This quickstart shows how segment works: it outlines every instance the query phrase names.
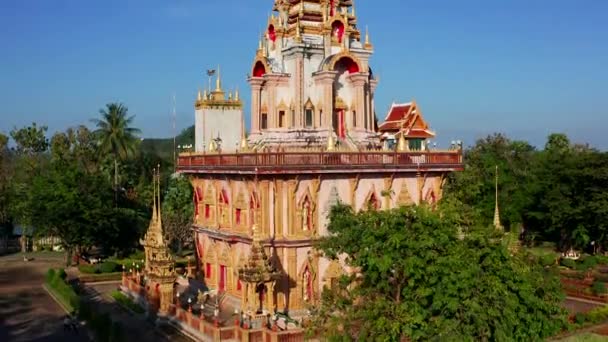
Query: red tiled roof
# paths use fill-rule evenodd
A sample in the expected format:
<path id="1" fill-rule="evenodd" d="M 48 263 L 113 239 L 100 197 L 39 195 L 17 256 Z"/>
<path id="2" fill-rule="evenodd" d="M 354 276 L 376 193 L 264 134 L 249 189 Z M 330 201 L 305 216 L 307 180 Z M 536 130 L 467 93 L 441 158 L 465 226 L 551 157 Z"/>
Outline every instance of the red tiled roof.
<path id="1" fill-rule="evenodd" d="M 403 130 L 406 134 L 406 137 L 415 138 L 431 138 L 435 136 L 433 132 L 429 130 L 428 125 L 421 115 L 417 106 L 413 101 L 412 103 L 400 104 L 393 104 L 383 123 L 379 125 L 378 130 L 383 133 L 397 133 Z"/>

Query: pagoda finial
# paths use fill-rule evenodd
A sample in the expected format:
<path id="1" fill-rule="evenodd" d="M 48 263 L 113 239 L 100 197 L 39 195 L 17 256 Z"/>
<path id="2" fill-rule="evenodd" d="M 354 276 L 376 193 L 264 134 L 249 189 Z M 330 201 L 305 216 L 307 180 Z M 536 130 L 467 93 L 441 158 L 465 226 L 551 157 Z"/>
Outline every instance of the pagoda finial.
<path id="1" fill-rule="evenodd" d="M 258 51 L 260 51 L 260 53 L 263 49 L 263 44 L 262 39 L 263 35 L 261 32 L 260 35 L 258 47 Z"/>
<path id="2" fill-rule="evenodd" d="M 239 91 L 238 86 L 235 91 L 235 96 L 234 100 L 236 101 L 240 101 L 239 95 Z"/>
<path id="3" fill-rule="evenodd" d="M 159 227 L 163 228 L 162 227 L 162 219 L 161 206 L 160 187 L 160 164 L 158 164 L 157 167 L 157 179 L 156 183 L 157 189 L 157 211 L 158 211 L 157 215 L 157 219 L 159 223 Z"/>
<path id="4" fill-rule="evenodd" d="M 233 99 L 233 95 L 232 91 L 230 91 L 228 96 L 228 100 L 232 101 L 231 100 Z"/>
<path id="5" fill-rule="evenodd" d="M 502 231 L 503 229 L 502 224 L 501 226 L 500 218 L 498 200 L 498 167 L 496 164 L 495 175 L 495 205 L 494 222 L 494 227 L 498 230 Z"/>
<path id="6" fill-rule="evenodd" d="M 299 13 L 299 17 L 302 18 L 304 14 L 304 0 L 301 0 L 300 3 Z"/>
<path id="7" fill-rule="evenodd" d="M 206 89 L 205 88 L 203 97 L 206 101 L 208 98 L 208 90 Z"/>
<path id="8" fill-rule="evenodd" d="M 367 47 L 371 46 L 369 31 L 368 26 L 366 26 L 365 42 L 365 46 Z"/>
<path id="9" fill-rule="evenodd" d="M 218 65 L 217 73 L 216 86 L 216 91 L 221 91 L 221 79 L 220 66 Z"/>
<path id="10" fill-rule="evenodd" d="M 355 5 L 355 1 L 353 0 L 352 3 L 352 16 L 354 17 L 356 16 Z"/>
<path id="11" fill-rule="evenodd" d="M 200 88 L 198 90 L 197 96 L 197 100 L 198 102 L 202 101 L 202 94 Z"/>
<path id="12" fill-rule="evenodd" d="M 405 139 L 405 134 L 402 130 L 401 132 L 398 143 L 397 150 L 400 152 L 406 152 L 409 148 L 409 147 L 406 140 Z"/>
<path id="13" fill-rule="evenodd" d="M 297 42 L 301 42 L 301 30 L 300 21 L 298 18 L 296 28 L 296 34 L 295 38 Z"/>
<path id="14" fill-rule="evenodd" d="M 333 134 L 332 130 L 330 129 L 328 134 L 327 147 L 327 151 L 330 152 L 335 151 L 336 143 Z"/>
<path id="15" fill-rule="evenodd" d="M 156 196 L 156 168 L 154 168 L 153 171 L 153 200 L 152 217 L 152 221 L 155 222 L 157 221 L 157 212 L 156 207 L 157 209 Z"/>

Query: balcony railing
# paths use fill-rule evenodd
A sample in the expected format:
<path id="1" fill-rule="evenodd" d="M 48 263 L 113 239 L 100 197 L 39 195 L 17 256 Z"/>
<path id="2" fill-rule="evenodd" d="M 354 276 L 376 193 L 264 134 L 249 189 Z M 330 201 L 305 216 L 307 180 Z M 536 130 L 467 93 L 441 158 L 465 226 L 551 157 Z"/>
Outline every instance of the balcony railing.
<path id="1" fill-rule="evenodd" d="M 254 171 L 258 173 L 306 170 L 331 170 L 394 169 L 437 169 L 462 170 L 462 154 L 460 150 L 447 151 L 405 152 L 383 151 L 329 152 L 317 151 L 240 153 L 231 153 L 227 154 L 217 153 L 188 153 L 180 154 L 178 158 L 178 170 L 182 172 L 228 171 L 249 172 Z"/>

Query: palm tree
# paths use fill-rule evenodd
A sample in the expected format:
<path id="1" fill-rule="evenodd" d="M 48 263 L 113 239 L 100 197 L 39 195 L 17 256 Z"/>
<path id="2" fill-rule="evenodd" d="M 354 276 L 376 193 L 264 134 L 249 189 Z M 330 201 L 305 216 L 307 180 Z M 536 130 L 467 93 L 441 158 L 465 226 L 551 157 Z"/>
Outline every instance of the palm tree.
<path id="1" fill-rule="evenodd" d="M 128 108 L 122 104 L 118 103 L 110 103 L 105 106 L 107 107 L 100 110 L 101 119 L 93 119 L 97 129 L 94 133 L 96 136 L 101 152 L 107 154 L 111 154 L 114 160 L 114 181 L 115 193 L 118 188 L 118 160 L 124 160 L 133 154 L 136 150 L 138 139 L 138 134 L 142 133 L 139 129 L 131 127 L 134 116 L 128 116 Z"/>

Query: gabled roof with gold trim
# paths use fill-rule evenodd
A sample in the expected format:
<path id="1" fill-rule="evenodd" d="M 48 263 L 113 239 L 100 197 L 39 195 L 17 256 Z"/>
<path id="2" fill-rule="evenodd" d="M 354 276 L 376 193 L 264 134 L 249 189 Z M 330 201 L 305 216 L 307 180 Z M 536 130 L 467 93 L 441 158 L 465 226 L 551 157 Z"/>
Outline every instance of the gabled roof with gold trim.
<path id="1" fill-rule="evenodd" d="M 382 133 L 396 134 L 403 131 L 406 138 L 421 138 L 423 139 L 435 137 L 435 132 L 432 131 L 424 118 L 418 106 L 415 101 L 399 104 L 393 103 L 382 124 L 380 124 L 378 130 Z"/>

